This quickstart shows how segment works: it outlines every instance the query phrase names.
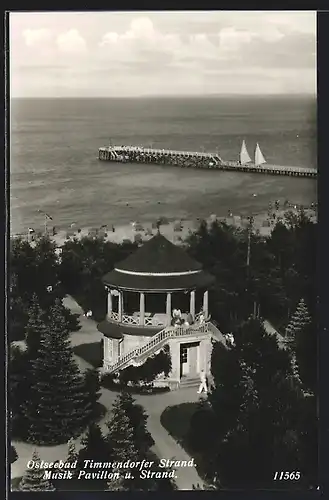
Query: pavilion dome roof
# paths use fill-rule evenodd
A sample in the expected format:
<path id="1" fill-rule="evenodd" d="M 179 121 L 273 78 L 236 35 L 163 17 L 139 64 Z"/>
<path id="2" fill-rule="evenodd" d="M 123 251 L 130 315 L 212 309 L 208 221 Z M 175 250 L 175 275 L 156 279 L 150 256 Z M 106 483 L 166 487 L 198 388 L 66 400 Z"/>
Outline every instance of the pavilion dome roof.
<path id="1" fill-rule="evenodd" d="M 116 269 L 133 272 L 154 273 L 183 273 L 191 271 L 198 271 L 202 269 L 202 265 L 190 257 L 183 249 L 172 243 L 161 234 L 159 233 L 142 245 L 138 250 L 116 266 Z"/>
<path id="2" fill-rule="evenodd" d="M 192 258 L 181 248 L 172 243 L 159 233 L 145 243 L 138 250 L 123 261 L 117 264 L 114 270 L 110 272 L 103 277 L 103 282 L 107 285 L 111 285 L 119 288 L 135 290 L 184 290 L 197 287 L 204 287 L 209 285 L 213 281 L 213 277 L 203 271 L 201 264 L 196 261 Z"/>

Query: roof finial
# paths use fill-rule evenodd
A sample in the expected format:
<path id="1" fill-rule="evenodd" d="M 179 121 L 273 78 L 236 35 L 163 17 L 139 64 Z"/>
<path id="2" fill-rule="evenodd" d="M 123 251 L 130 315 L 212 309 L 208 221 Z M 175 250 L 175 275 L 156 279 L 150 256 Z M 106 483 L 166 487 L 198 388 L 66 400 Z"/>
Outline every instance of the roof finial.
<path id="1" fill-rule="evenodd" d="M 160 230 L 161 222 L 159 218 L 156 223 L 157 230 L 157 234 L 160 234 Z"/>

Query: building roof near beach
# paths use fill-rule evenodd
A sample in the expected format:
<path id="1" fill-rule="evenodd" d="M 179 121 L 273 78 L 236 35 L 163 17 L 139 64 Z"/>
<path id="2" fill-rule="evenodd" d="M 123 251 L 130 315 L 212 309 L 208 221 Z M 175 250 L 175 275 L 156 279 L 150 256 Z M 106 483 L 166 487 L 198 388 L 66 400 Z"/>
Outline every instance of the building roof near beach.
<path id="1" fill-rule="evenodd" d="M 135 252 L 122 262 L 118 263 L 115 269 L 104 276 L 103 281 L 105 284 L 124 289 L 139 290 L 184 290 L 196 287 L 206 287 L 212 282 L 214 278 L 202 270 L 202 265 L 192 258 L 181 248 L 175 245 L 165 238 L 162 234 L 158 233 Z"/>

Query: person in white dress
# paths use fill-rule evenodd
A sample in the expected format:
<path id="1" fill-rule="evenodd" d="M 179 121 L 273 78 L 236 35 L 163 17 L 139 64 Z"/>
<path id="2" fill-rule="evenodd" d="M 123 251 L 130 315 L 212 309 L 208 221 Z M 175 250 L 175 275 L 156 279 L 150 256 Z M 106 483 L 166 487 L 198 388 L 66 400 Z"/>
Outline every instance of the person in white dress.
<path id="1" fill-rule="evenodd" d="M 201 370 L 200 376 L 200 380 L 201 382 L 198 391 L 198 393 L 202 393 L 203 391 L 206 393 L 208 392 L 207 383 L 207 378 L 204 370 Z"/>
<path id="2" fill-rule="evenodd" d="M 225 337 L 227 344 L 231 346 L 235 346 L 235 342 L 234 337 L 232 333 L 229 333 L 225 335 Z"/>

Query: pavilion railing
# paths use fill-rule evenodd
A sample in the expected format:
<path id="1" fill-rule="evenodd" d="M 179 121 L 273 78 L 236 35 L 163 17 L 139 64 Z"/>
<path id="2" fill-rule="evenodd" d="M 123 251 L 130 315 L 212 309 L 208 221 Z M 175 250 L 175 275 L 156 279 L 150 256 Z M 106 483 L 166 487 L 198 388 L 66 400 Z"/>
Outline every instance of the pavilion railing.
<path id="1" fill-rule="evenodd" d="M 147 326 L 165 326 L 165 322 L 161 319 L 156 316 L 152 316 L 154 317 L 145 317 L 144 320 L 144 325 Z"/>
<path id="2" fill-rule="evenodd" d="M 145 316 L 144 323 L 140 323 L 140 315 L 132 315 L 122 314 L 121 322 L 120 319 L 120 317 L 118 313 L 111 311 L 108 318 L 116 322 L 120 322 L 120 323 L 135 326 L 165 326 L 165 320 L 159 316 L 155 315 L 151 317 Z"/>
<path id="3" fill-rule="evenodd" d="M 109 318 L 115 321 L 119 322 L 119 314 L 115 312 L 111 311 L 109 314 Z"/>
<path id="4" fill-rule="evenodd" d="M 123 314 L 122 317 L 121 323 L 124 324 L 133 325 L 135 326 L 140 325 L 140 318 L 136 316 L 131 316 Z"/>
<path id="5" fill-rule="evenodd" d="M 163 316 L 165 315 L 160 315 L 154 314 L 153 316 L 149 316 L 145 315 L 144 320 L 144 324 L 140 323 L 140 315 L 132 315 L 122 314 L 121 322 L 120 319 L 119 313 L 112 311 L 109 314 L 109 319 L 124 324 L 135 326 L 166 326 L 166 321 Z M 203 312 L 200 312 L 195 315 L 194 323 L 198 323 Z M 207 318 L 204 319 L 207 320 Z"/>

